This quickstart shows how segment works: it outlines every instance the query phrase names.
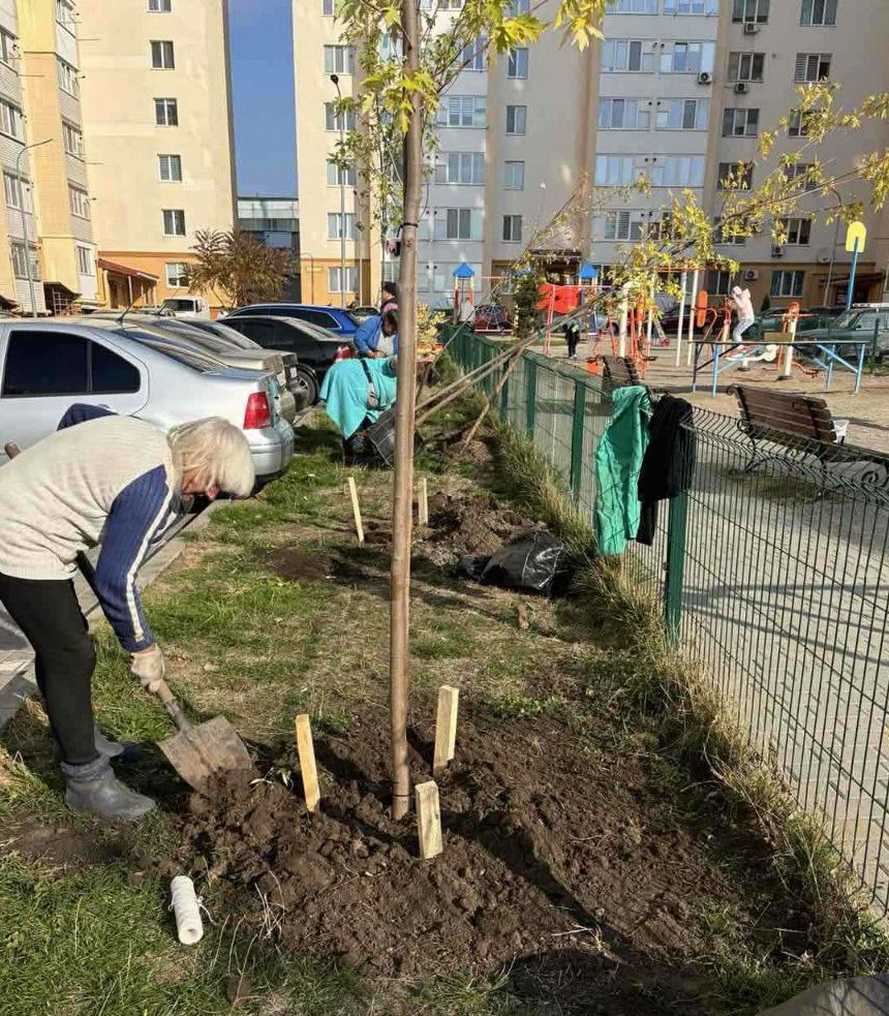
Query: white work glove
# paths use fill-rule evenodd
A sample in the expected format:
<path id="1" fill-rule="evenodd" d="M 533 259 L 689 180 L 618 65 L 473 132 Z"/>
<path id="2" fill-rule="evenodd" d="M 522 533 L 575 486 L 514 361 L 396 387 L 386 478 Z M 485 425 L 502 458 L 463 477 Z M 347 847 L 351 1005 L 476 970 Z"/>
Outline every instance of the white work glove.
<path id="1" fill-rule="evenodd" d="M 157 691 L 157 682 L 163 679 L 165 675 L 165 663 L 163 654 L 159 645 L 155 644 L 145 650 L 131 654 L 130 670 L 133 675 L 138 678 L 142 686 L 147 690 L 153 692 Z"/>

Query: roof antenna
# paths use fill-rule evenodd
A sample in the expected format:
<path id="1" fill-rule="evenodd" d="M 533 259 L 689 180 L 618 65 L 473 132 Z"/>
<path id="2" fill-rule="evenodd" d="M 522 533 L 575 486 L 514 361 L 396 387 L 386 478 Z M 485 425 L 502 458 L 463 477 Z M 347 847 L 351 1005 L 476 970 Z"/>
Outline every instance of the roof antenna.
<path id="1" fill-rule="evenodd" d="M 132 310 L 138 297 L 134 296 L 129 304 L 117 320 L 118 325 L 124 325 L 126 315 Z"/>

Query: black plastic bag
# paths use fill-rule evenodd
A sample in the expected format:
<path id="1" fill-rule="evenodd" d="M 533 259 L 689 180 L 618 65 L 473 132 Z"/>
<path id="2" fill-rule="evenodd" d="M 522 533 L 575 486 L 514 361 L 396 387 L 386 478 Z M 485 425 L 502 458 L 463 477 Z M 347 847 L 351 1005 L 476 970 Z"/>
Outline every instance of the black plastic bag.
<path id="1" fill-rule="evenodd" d="M 459 573 L 480 582 L 505 588 L 534 592 L 547 596 L 564 594 L 568 589 L 574 576 L 574 568 L 564 543 L 545 530 L 537 530 L 522 535 L 500 548 L 486 560 L 482 558 L 463 558 L 458 568 Z"/>

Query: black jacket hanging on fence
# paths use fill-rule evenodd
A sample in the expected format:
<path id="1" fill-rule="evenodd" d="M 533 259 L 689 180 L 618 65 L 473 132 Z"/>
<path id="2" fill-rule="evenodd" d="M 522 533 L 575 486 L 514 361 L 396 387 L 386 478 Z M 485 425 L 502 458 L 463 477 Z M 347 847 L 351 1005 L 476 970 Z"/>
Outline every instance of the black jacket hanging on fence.
<path id="1" fill-rule="evenodd" d="M 638 482 L 638 495 L 641 506 L 640 522 L 636 538 L 639 543 L 651 545 L 656 531 L 658 501 L 673 497 L 689 488 L 694 470 L 696 445 L 691 404 L 685 400 L 664 394 L 657 402 L 649 423 L 649 443 L 643 460 Z"/>

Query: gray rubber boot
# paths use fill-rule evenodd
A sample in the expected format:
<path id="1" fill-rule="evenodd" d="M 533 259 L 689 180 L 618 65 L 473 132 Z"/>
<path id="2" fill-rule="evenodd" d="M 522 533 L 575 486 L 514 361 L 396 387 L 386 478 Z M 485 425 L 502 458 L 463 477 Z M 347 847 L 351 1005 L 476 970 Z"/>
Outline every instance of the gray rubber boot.
<path id="1" fill-rule="evenodd" d="M 106 820 L 128 822 L 137 821 L 155 807 L 155 801 L 133 791 L 116 779 L 107 756 L 101 755 L 95 760 L 83 765 L 72 765 L 62 761 L 61 768 L 67 788 L 65 797 L 66 803 L 73 811 L 89 813 Z"/>
<path id="2" fill-rule="evenodd" d="M 121 742 L 110 739 L 102 733 L 97 724 L 94 724 L 94 742 L 96 750 L 101 754 L 111 759 L 117 759 L 122 762 L 129 763 L 138 760 L 140 753 L 138 744 L 134 742 Z"/>

